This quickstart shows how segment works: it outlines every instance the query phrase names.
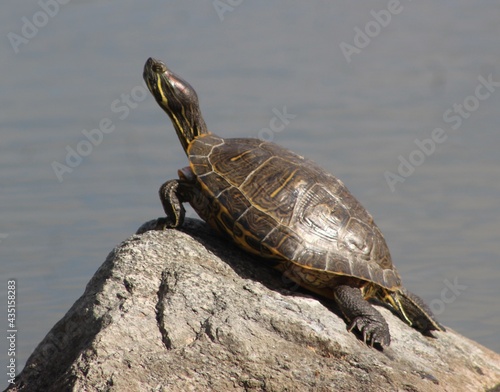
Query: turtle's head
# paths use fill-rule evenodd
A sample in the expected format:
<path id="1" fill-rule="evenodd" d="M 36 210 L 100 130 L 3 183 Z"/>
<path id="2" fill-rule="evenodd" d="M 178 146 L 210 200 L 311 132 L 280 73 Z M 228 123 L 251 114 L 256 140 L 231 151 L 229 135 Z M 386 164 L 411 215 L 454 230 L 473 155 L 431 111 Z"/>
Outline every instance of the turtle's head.
<path id="1" fill-rule="evenodd" d="M 159 105 L 170 117 L 185 152 L 190 142 L 199 135 L 208 132 L 200 110 L 197 94 L 190 84 L 185 81 L 167 68 L 163 62 L 149 57 L 144 67 L 143 77 L 147 86 Z"/>

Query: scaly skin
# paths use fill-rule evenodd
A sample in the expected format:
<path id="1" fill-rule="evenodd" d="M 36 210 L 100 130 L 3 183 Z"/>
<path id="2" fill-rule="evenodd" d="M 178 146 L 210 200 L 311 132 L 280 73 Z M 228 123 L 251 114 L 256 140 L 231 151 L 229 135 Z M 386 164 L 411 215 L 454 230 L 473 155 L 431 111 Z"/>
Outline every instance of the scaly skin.
<path id="1" fill-rule="evenodd" d="M 190 186 L 181 180 L 169 180 L 162 185 L 159 190 L 159 195 L 167 218 L 163 218 L 158 221 L 157 226 L 162 229 L 169 228 L 176 228 L 183 225 L 185 214 L 185 210 L 182 203 L 187 201 L 186 199 L 187 191 Z"/>
<path id="2" fill-rule="evenodd" d="M 371 345 L 378 344 L 382 346 L 389 346 L 391 338 L 388 326 L 382 315 L 370 304 L 365 300 L 359 288 L 346 285 L 340 285 L 334 288 L 334 296 L 337 303 L 349 323 L 348 328 L 349 332 L 356 327 L 361 332 L 364 342 Z"/>

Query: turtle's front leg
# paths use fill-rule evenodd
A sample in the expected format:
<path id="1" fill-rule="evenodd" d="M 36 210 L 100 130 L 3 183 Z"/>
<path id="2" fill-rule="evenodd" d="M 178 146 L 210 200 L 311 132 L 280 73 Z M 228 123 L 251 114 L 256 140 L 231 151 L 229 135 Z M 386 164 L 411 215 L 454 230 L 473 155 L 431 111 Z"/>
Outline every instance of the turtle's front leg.
<path id="1" fill-rule="evenodd" d="M 181 180 L 176 179 L 174 180 L 169 180 L 162 185 L 159 190 L 159 195 L 167 218 L 159 218 L 157 226 L 162 229 L 169 228 L 177 228 L 183 224 L 185 215 L 185 210 L 182 203 L 186 202 L 186 184 Z"/>

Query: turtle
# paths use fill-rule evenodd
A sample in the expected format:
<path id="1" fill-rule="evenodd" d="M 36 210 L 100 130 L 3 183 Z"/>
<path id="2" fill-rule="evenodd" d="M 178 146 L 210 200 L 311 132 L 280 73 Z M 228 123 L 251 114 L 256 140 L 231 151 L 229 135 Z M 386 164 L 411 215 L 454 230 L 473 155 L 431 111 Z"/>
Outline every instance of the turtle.
<path id="1" fill-rule="evenodd" d="M 372 217 L 341 181 L 312 161 L 274 143 L 254 138 L 223 138 L 209 132 L 202 115 L 197 94 L 191 85 L 169 69 L 162 61 L 149 57 L 144 67 L 143 77 L 148 88 L 158 104 L 169 116 L 182 146 L 189 160 L 189 166 L 178 170 L 179 178 L 167 181 L 160 187 L 159 194 L 166 216 L 158 221 L 161 229 L 178 228 L 183 224 L 185 213 L 183 203 L 189 203 L 198 215 L 216 231 L 229 239 L 246 252 L 266 259 L 287 277 L 303 288 L 335 302 L 345 319 L 348 332 L 354 331 L 367 345 L 380 347 L 389 346 L 391 341 L 388 324 L 382 315 L 371 303 L 375 300 L 390 308 L 404 321 L 425 335 L 433 336 L 431 331 L 446 331 L 423 300 L 403 287 L 400 276 L 393 264 L 386 241 Z"/>

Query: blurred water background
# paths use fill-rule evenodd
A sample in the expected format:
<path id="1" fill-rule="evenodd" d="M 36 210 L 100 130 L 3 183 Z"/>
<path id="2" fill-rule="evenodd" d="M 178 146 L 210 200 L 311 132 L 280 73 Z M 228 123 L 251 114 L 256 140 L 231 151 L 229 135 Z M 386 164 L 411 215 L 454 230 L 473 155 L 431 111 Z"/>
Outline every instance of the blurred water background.
<path id="1" fill-rule="evenodd" d="M 499 131 L 500 85 L 500 5 L 494 1 L 347 2 L 335 1 L 148 1 L 43 0 L 5 3 L 1 14 L 0 101 L 1 146 L 0 307 L 2 336 L 7 336 L 7 281 L 16 279 L 16 363 L 18 373 L 33 349 L 83 292 L 85 285 L 113 247 L 132 234 L 145 221 L 163 215 L 156 189 L 187 162 L 169 120 L 146 91 L 142 81 L 142 66 L 149 56 L 160 58 L 196 88 L 209 129 L 227 137 L 266 137 L 313 159 L 340 178 L 372 214 L 385 235 L 406 287 L 424 297 L 444 324 L 500 353 L 500 259 L 500 136 Z M 268 132 L 273 118 L 284 110 L 291 115 L 280 131 Z M 0 338 L 0 369 L 7 368 L 8 341 Z M 67 156 L 70 150 L 79 151 L 80 158 Z M 5 370 L 1 370 L 0 381 L 6 386 Z"/>

